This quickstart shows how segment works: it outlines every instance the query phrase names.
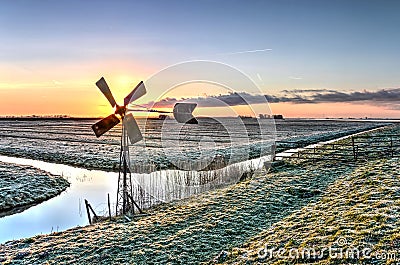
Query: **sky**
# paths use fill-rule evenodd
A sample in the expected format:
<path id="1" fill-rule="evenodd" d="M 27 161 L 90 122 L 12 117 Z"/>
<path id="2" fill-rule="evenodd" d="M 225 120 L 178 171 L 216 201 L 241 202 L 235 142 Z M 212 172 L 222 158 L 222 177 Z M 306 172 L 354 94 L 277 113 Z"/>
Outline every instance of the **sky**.
<path id="1" fill-rule="evenodd" d="M 303 1 L 214 1 L 208 0 L 184 1 L 39 1 L 3 0 L 0 9 L 0 116 L 15 115 L 40 115 L 103 116 L 113 112 L 108 102 L 95 86 L 95 82 L 101 77 L 105 77 L 119 103 L 139 81 L 147 79 L 159 71 L 170 65 L 192 60 L 208 60 L 220 62 L 233 66 L 249 76 L 260 89 L 259 95 L 268 99 L 273 113 L 291 117 L 361 117 L 400 118 L 400 15 L 400 2 L 395 0 Z M 201 97 L 200 89 L 193 89 L 193 97 Z M 215 108 L 216 115 L 224 115 L 224 110 Z M 157 95 L 158 91 L 150 91 L 152 95 Z"/>

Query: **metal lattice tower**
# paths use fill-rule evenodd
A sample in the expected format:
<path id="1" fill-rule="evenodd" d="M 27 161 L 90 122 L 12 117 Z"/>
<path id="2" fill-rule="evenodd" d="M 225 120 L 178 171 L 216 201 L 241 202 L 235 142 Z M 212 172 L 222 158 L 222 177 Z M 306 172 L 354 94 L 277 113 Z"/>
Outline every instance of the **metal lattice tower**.
<path id="1" fill-rule="evenodd" d="M 128 135 L 123 124 L 125 123 L 123 121 L 122 125 L 121 146 L 120 153 L 119 171 L 118 180 L 117 196 L 116 209 L 116 215 L 121 214 L 134 213 L 134 207 L 133 190 L 131 174 L 129 167 L 130 159 L 129 154 Z"/>

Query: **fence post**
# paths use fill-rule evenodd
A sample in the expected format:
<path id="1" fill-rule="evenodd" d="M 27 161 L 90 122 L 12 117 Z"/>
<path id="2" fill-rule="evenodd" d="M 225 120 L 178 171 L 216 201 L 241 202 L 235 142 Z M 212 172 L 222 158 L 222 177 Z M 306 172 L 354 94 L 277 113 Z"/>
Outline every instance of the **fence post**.
<path id="1" fill-rule="evenodd" d="M 271 146 L 271 150 L 273 154 L 272 161 L 276 161 L 276 143 L 275 143 Z M 224 162 L 223 160 L 222 162 Z"/>
<path id="2" fill-rule="evenodd" d="M 355 147 L 355 143 L 353 135 L 352 138 L 352 142 L 353 156 L 354 160 L 357 160 L 357 157 Z"/>
<path id="3" fill-rule="evenodd" d="M 108 192 L 107 196 L 108 194 L 108 203 L 109 217 L 110 222 L 111 220 L 111 213 L 110 200 L 110 196 Z"/>
<path id="4" fill-rule="evenodd" d="M 312 154 L 313 158 L 313 162 L 314 164 L 316 160 L 315 156 L 316 158 L 316 147 L 314 147 L 313 150 L 313 156 Z"/>
<path id="5" fill-rule="evenodd" d="M 357 161 L 358 153 L 358 146 L 356 146 L 356 159 Z"/>
<path id="6" fill-rule="evenodd" d="M 390 143 L 391 157 L 393 158 L 394 157 L 393 144 L 393 136 L 391 136 L 390 140 L 391 138 Z"/>

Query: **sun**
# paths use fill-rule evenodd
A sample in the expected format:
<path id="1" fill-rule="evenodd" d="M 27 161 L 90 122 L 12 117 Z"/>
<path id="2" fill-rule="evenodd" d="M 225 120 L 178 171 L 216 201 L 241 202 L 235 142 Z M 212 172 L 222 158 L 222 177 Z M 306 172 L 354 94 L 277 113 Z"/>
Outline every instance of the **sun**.
<path id="1" fill-rule="evenodd" d="M 114 79 L 116 80 L 116 85 L 120 88 L 127 88 L 132 86 L 133 82 L 133 78 L 130 76 L 124 75 L 120 75 L 122 76 L 118 76 Z"/>

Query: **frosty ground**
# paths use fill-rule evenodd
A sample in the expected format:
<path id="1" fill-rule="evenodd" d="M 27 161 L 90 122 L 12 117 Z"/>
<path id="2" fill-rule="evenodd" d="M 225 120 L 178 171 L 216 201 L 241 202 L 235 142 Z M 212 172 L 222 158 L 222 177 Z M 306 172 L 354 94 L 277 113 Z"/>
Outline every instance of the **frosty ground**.
<path id="1" fill-rule="evenodd" d="M 96 138 L 91 129 L 94 120 L 71 121 L 67 120 L 53 121 L 44 119 L 37 121 L 5 121 L 0 119 L 0 155 L 32 159 L 54 163 L 60 163 L 88 169 L 97 169 L 107 171 L 119 171 L 120 128 L 115 128 L 100 138 Z M 299 146 L 304 146 L 321 141 L 325 141 L 352 134 L 385 125 L 385 122 L 357 121 L 311 120 L 278 120 L 274 122 L 276 126 L 277 152 Z M 142 142 L 137 143 L 134 147 L 130 149 L 131 164 L 143 164 L 147 159 L 161 168 L 169 167 L 163 152 L 172 151 L 161 144 L 161 133 L 162 121 L 153 121 L 149 125 L 152 129 L 147 130 L 145 136 L 145 149 Z M 196 130 L 200 136 L 209 136 L 210 131 L 201 124 Z M 256 126 L 251 126 L 248 134 L 254 134 Z M 138 123 L 143 123 L 145 119 L 139 119 Z M 217 138 L 215 130 L 212 139 Z M 191 134 L 182 136 L 194 137 Z"/>
<path id="2" fill-rule="evenodd" d="M 400 259 L 400 166 L 398 157 L 371 162 L 355 168 L 350 174 L 341 176 L 325 190 L 321 199 L 306 206 L 281 220 L 259 234 L 242 246 L 227 252 L 225 257 L 219 261 L 229 264 L 266 263 L 273 264 L 312 263 L 319 264 L 348 264 L 352 263 L 375 264 L 396 264 Z"/>
<path id="3" fill-rule="evenodd" d="M 384 252 L 391 253 L 397 251 L 400 246 L 400 200 L 399 158 L 389 158 L 356 163 L 308 162 L 286 162 L 273 168 L 272 172 L 260 174 L 251 179 L 223 189 L 212 191 L 184 200 L 158 206 L 148 211 L 146 216 L 138 217 L 130 222 L 121 219 L 113 223 L 106 222 L 90 226 L 71 229 L 67 231 L 20 240 L 7 242 L 0 246 L 0 261 L 4 264 L 67 264 L 71 263 L 92 264 L 180 264 L 219 263 L 238 264 L 242 263 L 291 264 L 298 262 L 302 263 L 339 264 L 354 262 L 385 264 L 396 261 L 383 259 L 363 257 L 359 260 L 345 258 L 333 258 L 325 254 L 316 260 L 275 257 L 269 258 L 259 253 L 266 245 L 279 249 L 314 247 L 317 251 L 324 247 L 337 246 L 339 237 L 347 246 L 368 247 L 374 253 Z"/>
<path id="4" fill-rule="evenodd" d="M 55 196 L 59 194 L 69 186 L 69 182 L 62 177 L 49 174 L 49 173 L 30 166 L 25 166 L 8 163 L 0 162 L 0 217 L 22 211 L 32 206 Z"/>

